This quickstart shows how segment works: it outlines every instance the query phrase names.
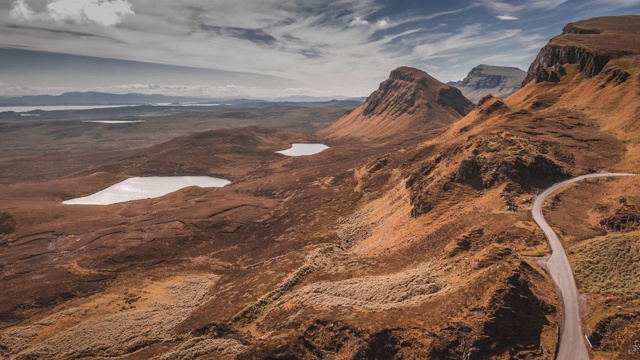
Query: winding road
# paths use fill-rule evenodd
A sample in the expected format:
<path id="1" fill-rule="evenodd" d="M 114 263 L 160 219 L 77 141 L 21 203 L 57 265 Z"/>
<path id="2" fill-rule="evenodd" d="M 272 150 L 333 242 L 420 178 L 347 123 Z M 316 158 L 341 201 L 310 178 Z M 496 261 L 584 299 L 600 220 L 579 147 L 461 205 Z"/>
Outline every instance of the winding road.
<path id="1" fill-rule="evenodd" d="M 547 262 L 548 270 L 559 290 L 564 312 L 563 324 L 559 347 L 556 359 L 561 360 L 587 360 L 589 356 L 581 329 L 579 296 L 572 270 L 563 246 L 558 237 L 544 218 L 542 212 L 542 206 L 546 199 L 559 189 L 588 178 L 631 176 L 636 174 L 616 173 L 599 173 L 581 176 L 561 182 L 552 186 L 536 197 L 531 211 L 534 219 L 546 235 L 552 251 L 552 255 Z"/>

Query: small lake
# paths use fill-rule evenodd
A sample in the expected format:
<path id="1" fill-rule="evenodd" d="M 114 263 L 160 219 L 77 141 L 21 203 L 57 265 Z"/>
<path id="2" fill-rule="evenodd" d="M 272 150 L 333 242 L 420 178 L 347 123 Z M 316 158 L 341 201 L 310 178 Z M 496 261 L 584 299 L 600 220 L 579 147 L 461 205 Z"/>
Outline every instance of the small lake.
<path id="1" fill-rule="evenodd" d="M 72 205 L 108 205 L 130 201 L 154 198 L 157 198 L 190 186 L 198 186 L 203 188 L 224 187 L 232 182 L 224 179 L 201 176 L 186 176 L 184 177 L 140 177 L 130 178 L 92 195 L 85 197 L 64 201 L 63 204 Z"/>
<path id="2" fill-rule="evenodd" d="M 329 148 L 329 147 L 323 144 L 292 144 L 292 146 L 290 149 L 276 152 L 287 156 L 305 156 L 317 154 Z"/>

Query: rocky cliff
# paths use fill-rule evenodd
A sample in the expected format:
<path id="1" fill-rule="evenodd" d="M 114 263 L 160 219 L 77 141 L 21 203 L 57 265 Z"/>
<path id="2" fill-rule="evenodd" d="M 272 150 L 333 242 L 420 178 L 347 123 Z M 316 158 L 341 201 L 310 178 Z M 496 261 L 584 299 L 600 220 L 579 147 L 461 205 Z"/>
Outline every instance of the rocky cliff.
<path id="1" fill-rule="evenodd" d="M 588 78 L 601 74 L 607 65 L 612 60 L 636 54 L 640 43 L 637 36 L 637 23 L 640 16 L 631 15 L 618 17 L 616 22 L 611 23 L 605 18 L 598 18 L 569 24 L 564 27 L 562 34 L 552 39 L 540 52 L 530 67 L 522 85 L 532 82 L 538 83 L 545 81 L 558 82 L 562 76 L 566 74 L 564 66 L 568 64 L 575 65 L 578 71 Z M 631 74 L 613 70 L 609 76 L 613 76 L 612 80 L 620 83 L 626 81 Z"/>
<path id="2" fill-rule="evenodd" d="M 421 70 L 407 67 L 401 67 L 391 72 L 387 80 L 383 81 L 377 90 L 372 93 L 361 107 L 347 114 L 336 123 L 323 132 L 330 138 L 381 138 L 408 131 L 417 131 L 436 128 L 448 125 L 458 120 L 467 114 L 474 106 L 458 89 L 442 83 Z"/>
<path id="3" fill-rule="evenodd" d="M 528 73 L 518 68 L 495 66 L 481 64 L 473 68 L 463 80 L 455 82 L 449 82 L 448 84 L 460 89 L 463 95 L 475 103 L 478 103 L 480 99 L 489 94 L 499 97 L 505 98 L 519 90 L 524 79 Z"/>

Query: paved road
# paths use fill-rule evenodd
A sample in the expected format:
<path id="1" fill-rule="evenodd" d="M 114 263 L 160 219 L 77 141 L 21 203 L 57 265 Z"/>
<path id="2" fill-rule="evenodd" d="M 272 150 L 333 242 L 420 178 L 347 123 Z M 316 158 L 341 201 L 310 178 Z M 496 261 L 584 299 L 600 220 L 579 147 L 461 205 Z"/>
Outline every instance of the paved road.
<path id="1" fill-rule="evenodd" d="M 571 267 L 561 242 L 542 215 L 542 206 L 544 202 L 551 194 L 564 187 L 579 181 L 589 178 L 624 176 L 635 176 L 635 174 L 613 173 L 599 173 L 586 175 L 564 181 L 554 185 L 536 197 L 532 209 L 533 218 L 544 232 L 552 249 L 552 254 L 547 263 L 548 269 L 559 290 L 564 311 L 564 317 L 557 360 L 578 360 L 589 359 L 588 353 L 580 324 L 580 313 L 579 296 Z"/>

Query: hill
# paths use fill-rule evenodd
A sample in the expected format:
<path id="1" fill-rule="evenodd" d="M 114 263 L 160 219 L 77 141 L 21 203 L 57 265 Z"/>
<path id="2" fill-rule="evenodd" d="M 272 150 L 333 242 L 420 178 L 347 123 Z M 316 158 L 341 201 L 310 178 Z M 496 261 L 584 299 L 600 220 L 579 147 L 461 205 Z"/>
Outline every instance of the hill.
<path id="1" fill-rule="evenodd" d="M 401 67 L 391 72 L 390 77 L 380 84 L 379 88 L 369 96 L 364 104 L 358 108 L 348 113 L 341 119 L 321 133 L 332 139 L 351 138 L 378 139 L 409 132 L 431 130 L 448 125 L 458 120 L 469 112 L 473 108 L 473 104 L 462 95 L 459 90 L 442 83 L 421 70 L 405 67 Z"/>
<path id="2" fill-rule="evenodd" d="M 478 103 L 480 99 L 489 94 L 502 98 L 506 98 L 520 89 L 521 85 L 527 74 L 526 72 L 518 68 L 510 67 L 494 66 L 481 64 L 473 68 L 463 80 L 455 82 L 449 82 L 448 84 L 461 90 L 462 94 L 474 103 Z"/>

